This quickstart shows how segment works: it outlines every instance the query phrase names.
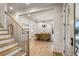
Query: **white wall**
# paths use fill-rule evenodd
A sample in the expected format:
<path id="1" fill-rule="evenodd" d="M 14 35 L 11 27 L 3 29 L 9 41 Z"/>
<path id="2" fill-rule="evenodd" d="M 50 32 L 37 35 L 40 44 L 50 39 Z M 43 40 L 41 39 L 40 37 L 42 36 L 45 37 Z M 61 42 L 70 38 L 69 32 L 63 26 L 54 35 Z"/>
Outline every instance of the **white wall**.
<path id="1" fill-rule="evenodd" d="M 36 26 L 35 28 L 36 24 L 34 21 L 33 21 L 23 16 L 19 16 L 19 22 L 20 24 L 25 23 L 23 24 L 29 25 L 29 31 L 30 29 L 29 34 L 29 38 L 31 38 L 36 32 Z"/>
<path id="2" fill-rule="evenodd" d="M 63 52 L 63 16 L 62 18 L 63 12 L 63 6 L 61 5 L 62 6 L 57 6 L 59 7 L 55 10 L 55 14 L 53 15 L 55 15 L 54 22 L 54 34 L 55 32 L 54 37 L 54 44 L 53 42 L 54 46 L 54 51 L 59 52 Z"/>
<path id="3" fill-rule="evenodd" d="M 52 27 L 53 21 L 50 22 L 46 22 L 44 23 L 42 22 L 36 23 L 36 33 L 43 33 L 45 31 L 47 33 L 52 33 L 52 29 L 53 25 Z M 44 29 L 42 26 L 43 24 L 47 25 Z"/>
<path id="4" fill-rule="evenodd" d="M 7 27 L 6 26 L 7 21 L 6 23 L 6 17 L 5 12 L 7 8 L 6 9 L 6 4 L 4 3 L 0 3 L 0 22 L 2 25 L 3 26 L 4 26 L 5 31 Z"/>

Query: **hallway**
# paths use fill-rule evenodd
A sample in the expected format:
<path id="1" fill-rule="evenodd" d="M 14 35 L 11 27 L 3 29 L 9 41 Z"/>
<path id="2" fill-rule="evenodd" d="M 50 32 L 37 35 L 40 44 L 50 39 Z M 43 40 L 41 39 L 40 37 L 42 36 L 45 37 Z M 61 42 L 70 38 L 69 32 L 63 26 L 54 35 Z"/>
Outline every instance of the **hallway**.
<path id="1" fill-rule="evenodd" d="M 19 3 L 21 4 L 15 3 L 9 3 L 5 4 L 0 4 L 1 6 L 0 5 L 1 10 L 0 11 L 2 14 L 0 14 L 1 15 L 0 26 L 0 55 L 4 56 L 8 55 L 9 56 L 16 56 L 14 55 L 19 56 L 17 55 L 22 56 L 62 56 L 67 55 L 69 56 L 74 54 L 74 4 L 70 4 L 56 3 L 31 3 L 28 5 L 25 3 Z M 6 50 L 6 54 L 5 52 Z M 4 39 L 6 40 L 3 40 Z"/>
<path id="2" fill-rule="evenodd" d="M 30 45 L 29 43 L 30 47 L 30 56 L 52 56 L 53 54 L 52 47 L 51 47 L 53 42 L 46 42 L 40 41 L 30 40 Z"/>

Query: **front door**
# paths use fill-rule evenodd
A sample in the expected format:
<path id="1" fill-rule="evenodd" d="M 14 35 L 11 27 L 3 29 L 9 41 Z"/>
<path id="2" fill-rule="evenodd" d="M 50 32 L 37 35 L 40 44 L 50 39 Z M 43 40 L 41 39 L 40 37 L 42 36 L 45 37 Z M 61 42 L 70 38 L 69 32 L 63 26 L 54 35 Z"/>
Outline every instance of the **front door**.
<path id="1" fill-rule="evenodd" d="M 79 56 L 79 3 L 78 3 L 76 4 L 75 5 L 75 48 L 74 46 L 75 50 L 73 51 L 75 51 L 75 55 L 78 56 Z"/>
<path id="2" fill-rule="evenodd" d="M 64 35 L 64 55 L 65 55 L 69 56 L 74 55 L 74 4 L 70 3 L 71 4 L 64 4 L 63 9 L 64 7 L 64 24 L 63 22 L 64 28 L 64 33 L 63 31 Z"/>

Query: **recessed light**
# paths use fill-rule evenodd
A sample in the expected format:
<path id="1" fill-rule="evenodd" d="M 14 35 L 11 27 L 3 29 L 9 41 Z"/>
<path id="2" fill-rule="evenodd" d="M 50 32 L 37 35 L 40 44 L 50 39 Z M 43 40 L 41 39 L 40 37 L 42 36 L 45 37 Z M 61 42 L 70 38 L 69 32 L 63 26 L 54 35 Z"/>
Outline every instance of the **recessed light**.
<path id="1" fill-rule="evenodd" d="M 12 9 L 13 11 L 13 7 L 9 7 L 11 11 Z"/>
<path id="2" fill-rule="evenodd" d="M 31 3 L 26 3 L 28 5 Z"/>
<path id="3" fill-rule="evenodd" d="M 30 16 L 30 14 L 27 14 L 27 16 Z"/>

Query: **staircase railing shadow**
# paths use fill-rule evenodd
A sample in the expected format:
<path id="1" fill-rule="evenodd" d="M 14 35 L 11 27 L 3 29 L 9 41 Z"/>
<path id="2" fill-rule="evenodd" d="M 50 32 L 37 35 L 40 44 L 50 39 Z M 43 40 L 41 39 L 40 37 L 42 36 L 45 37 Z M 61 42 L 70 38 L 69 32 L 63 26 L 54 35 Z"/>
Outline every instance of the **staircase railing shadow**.
<path id="1" fill-rule="evenodd" d="M 17 21 L 16 23 L 15 19 L 7 12 L 4 13 L 8 16 L 6 16 L 7 20 L 7 23 L 9 34 L 11 34 L 12 38 L 14 38 L 19 45 L 19 46 L 23 48 L 22 50 L 27 54 L 25 55 L 29 55 L 29 31 L 28 30 L 30 29 L 26 29 L 22 28 L 22 27 Z"/>

